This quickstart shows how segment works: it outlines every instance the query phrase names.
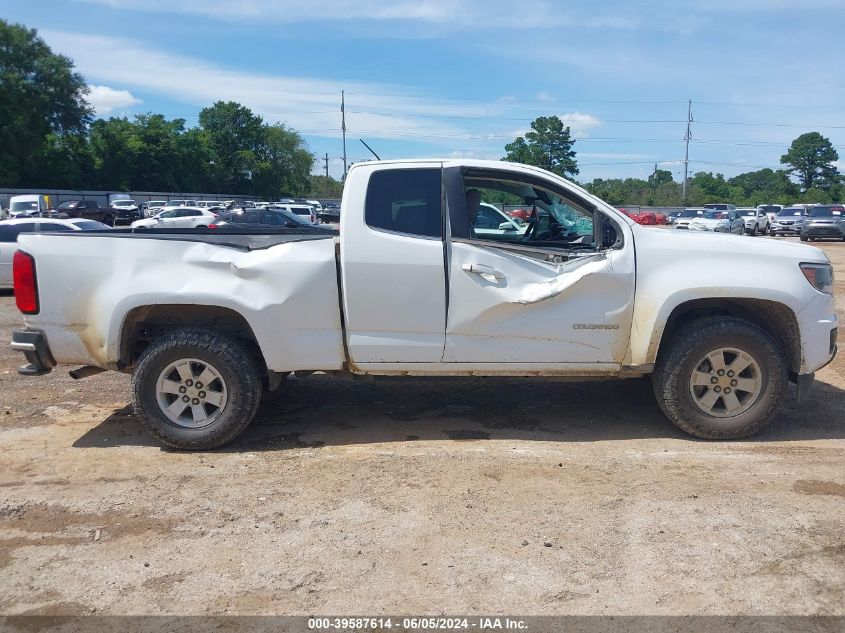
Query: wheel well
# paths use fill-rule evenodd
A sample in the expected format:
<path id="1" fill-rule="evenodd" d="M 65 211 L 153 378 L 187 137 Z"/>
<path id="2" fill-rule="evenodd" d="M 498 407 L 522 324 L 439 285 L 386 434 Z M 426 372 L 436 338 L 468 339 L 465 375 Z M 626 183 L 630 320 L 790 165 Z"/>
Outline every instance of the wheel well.
<path id="1" fill-rule="evenodd" d="M 676 306 L 670 315 L 661 338 L 661 344 L 659 350 L 663 348 L 663 341 L 669 341 L 679 328 L 701 317 L 725 315 L 743 319 L 755 324 L 772 336 L 784 351 L 788 360 L 790 374 L 797 374 L 800 369 L 801 355 L 800 330 L 796 316 L 790 308 L 783 304 L 772 301 L 753 299 L 725 298 L 714 298 L 689 301 Z"/>
<path id="2" fill-rule="evenodd" d="M 253 331 L 244 317 L 232 309 L 217 306 L 195 305 L 164 304 L 134 308 L 128 313 L 124 321 L 121 335 L 119 367 L 125 369 L 132 367 L 149 343 L 167 332 L 186 327 L 200 327 L 224 333 L 242 341 L 253 351 L 261 366 L 266 367 L 261 350 Z"/>

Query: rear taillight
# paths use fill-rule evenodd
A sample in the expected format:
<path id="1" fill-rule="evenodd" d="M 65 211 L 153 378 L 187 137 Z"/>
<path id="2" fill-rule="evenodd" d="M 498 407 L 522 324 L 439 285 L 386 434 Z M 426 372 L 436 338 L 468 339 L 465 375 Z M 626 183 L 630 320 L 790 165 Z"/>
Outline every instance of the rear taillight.
<path id="1" fill-rule="evenodd" d="M 13 257 L 13 279 L 16 304 L 19 310 L 24 314 L 37 314 L 39 310 L 38 291 L 34 258 L 28 253 L 18 250 Z"/>
<path id="2" fill-rule="evenodd" d="M 211 229 L 215 229 L 219 228 L 219 225 L 215 224 L 216 223 L 212 223 L 208 225 L 207 228 Z"/>

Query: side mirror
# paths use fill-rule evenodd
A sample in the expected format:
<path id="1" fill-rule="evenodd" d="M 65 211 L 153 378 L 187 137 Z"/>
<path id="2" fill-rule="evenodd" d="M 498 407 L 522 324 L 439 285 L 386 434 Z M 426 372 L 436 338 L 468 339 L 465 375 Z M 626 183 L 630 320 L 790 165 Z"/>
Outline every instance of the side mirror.
<path id="1" fill-rule="evenodd" d="M 511 231 L 515 231 L 517 230 L 515 226 L 510 222 L 502 222 L 498 227 L 499 230 Z"/>

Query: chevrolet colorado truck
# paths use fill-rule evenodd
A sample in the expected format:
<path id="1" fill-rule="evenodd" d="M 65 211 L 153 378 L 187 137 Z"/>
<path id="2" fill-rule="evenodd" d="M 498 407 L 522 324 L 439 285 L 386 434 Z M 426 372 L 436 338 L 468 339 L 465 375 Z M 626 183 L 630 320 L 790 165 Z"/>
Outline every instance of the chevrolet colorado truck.
<path id="1" fill-rule="evenodd" d="M 358 163 L 350 169 L 344 191 L 339 233 L 306 227 L 258 233 L 203 229 L 24 235 L 14 258 L 15 295 L 26 326 L 13 334 L 12 347 L 27 356 L 23 374 L 41 375 L 60 363 L 83 365 L 70 374 L 80 378 L 106 369 L 131 373 L 135 409 L 163 444 L 184 449 L 208 449 L 230 442 L 251 422 L 265 390 L 275 388 L 291 371 L 413 376 L 512 376 L 584 378 L 651 376 L 658 405 L 672 422 L 695 437 L 714 439 L 750 436 L 775 417 L 792 380 L 803 398 L 818 370 L 834 358 L 837 328 L 831 263 L 822 251 L 807 245 L 693 231 L 669 231 L 643 227 L 571 182 L 538 168 L 492 161 L 417 160 Z M 532 209 L 525 230 L 474 231 L 484 204 L 503 203 Z"/>

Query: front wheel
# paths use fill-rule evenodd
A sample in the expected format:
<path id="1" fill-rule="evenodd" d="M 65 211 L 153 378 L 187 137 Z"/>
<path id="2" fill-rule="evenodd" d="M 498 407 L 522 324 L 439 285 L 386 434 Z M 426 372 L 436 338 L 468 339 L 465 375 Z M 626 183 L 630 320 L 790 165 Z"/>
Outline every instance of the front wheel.
<path id="1" fill-rule="evenodd" d="M 109 215 L 108 215 L 103 218 L 103 223 L 109 226 L 115 227 L 115 221 L 113 217 Z"/>
<path id="2" fill-rule="evenodd" d="M 132 382 L 136 414 L 144 420 L 152 434 L 169 447 L 192 450 L 216 448 L 231 441 L 245 429 L 256 413 L 262 394 L 261 374 L 258 363 L 243 343 L 234 338 L 208 330 L 191 328 L 170 332 L 157 339 L 143 352 L 134 372 Z"/>
<path id="3" fill-rule="evenodd" d="M 788 380 L 786 360 L 781 349 L 768 333 L 748 321 L 731 317 L 708 317 L 692 322 L 675 332 L 666 349 L 661 351 L 653 378 L 654 391 L 658 404 L 669 419 L 677 426 L 693 436 L 705 439 L 736 439 L 751 435 L 773 420 L 784 399 Z"/>

